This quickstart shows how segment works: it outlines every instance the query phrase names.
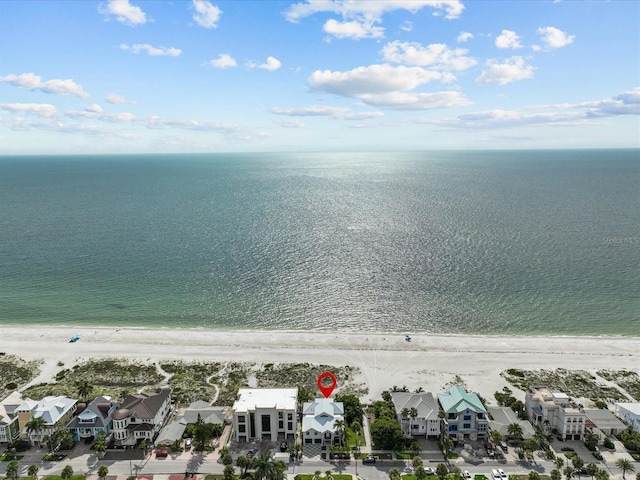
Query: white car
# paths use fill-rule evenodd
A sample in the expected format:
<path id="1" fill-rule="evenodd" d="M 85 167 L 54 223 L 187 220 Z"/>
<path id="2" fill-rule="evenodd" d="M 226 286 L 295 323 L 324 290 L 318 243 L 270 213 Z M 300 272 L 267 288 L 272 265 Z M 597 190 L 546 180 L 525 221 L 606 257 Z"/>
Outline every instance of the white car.
<path id="1" fill-rule="evenodd" d="M 502 480 L 508 480 L 508 477 L 506 473 L 502 469 L 498 469 L 498 471 Z"/>
<path id="2" fill-rule="evenodd" d="M 473 478 L 472 477 L 469 471 L 465 470 L 464 473 L 465 478 L 469 479 Z"/>
<path id="3" fill-rule="evenodd" d="M 424 467 L 424 469 L 428 476 L 429 475 L 435 475 L 435 471 L 430 467 Z"/>

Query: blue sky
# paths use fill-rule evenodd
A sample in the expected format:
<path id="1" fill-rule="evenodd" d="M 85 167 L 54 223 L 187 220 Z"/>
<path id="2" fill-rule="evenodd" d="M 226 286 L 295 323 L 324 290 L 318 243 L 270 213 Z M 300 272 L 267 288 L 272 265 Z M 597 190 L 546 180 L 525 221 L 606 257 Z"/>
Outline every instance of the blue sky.
<path id="1" fill-rule="evenodd" d="M 2 0 L 0 20 L 0 154 L 375 150 L 530 148 L 597 148 L 640 147 L 640 1 L 377 0 L 226 1 L 194 0 L 154 1 L 143 0 L 63 1 Z"/>

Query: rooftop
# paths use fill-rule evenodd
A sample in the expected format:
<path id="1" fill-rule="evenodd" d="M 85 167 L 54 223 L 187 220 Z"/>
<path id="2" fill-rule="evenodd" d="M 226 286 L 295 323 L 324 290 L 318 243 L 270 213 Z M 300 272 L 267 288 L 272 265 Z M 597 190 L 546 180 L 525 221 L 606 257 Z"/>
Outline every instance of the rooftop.
<path id="1" fill-rule="evenodd" d="M 297 388 L 279 388 L 274 389 L 262 388 L 253 389 L 249 388 L 239 389 L 238 397 L 233 406 L 234 412 L 248 412 L 260 408 L 274 408 L 280 410 L 291 410 L 295 412 L 298 392 Z"/>

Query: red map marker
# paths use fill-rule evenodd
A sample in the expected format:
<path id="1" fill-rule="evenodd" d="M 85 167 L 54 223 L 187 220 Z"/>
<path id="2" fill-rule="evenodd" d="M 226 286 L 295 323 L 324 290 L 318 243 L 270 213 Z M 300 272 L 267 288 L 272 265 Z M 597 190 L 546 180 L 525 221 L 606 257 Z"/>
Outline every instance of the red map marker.
<path id="1" fill-rule="evenodd" d="M 323 394 L 325 398 L 328 398 L 331 394 L 336 386 L 337 380 L 334 374 L 327 371 L 322 373 L 318 376 L 317 383 L 319 388 Z M 323 380 L 328 377 L 332 381 L 331 385 L 327 386 L 323 385 Z"/>

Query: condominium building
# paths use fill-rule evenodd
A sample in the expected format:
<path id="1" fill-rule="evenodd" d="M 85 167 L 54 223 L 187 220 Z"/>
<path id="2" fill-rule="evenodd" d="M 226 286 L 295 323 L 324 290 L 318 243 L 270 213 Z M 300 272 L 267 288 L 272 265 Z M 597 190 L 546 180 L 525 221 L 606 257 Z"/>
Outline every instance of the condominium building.
<path id="1" fill-rule="evenodd" d="M 578 404 L 566 394 L 560 391 L 552 390 L 545 386 L 531 386 L 525 396 L 525 407 L 529 418 L 533 425 L 538 426 L 546 432 L 556 433 L 566 440 L 581 440 L 584 434 L 586 417 L 582 406 Z"/>
<path id="2" fill-rule="evenodd" d="M 288 388 L 274 389 L 260 388 L 254 389 L 246 388 L 239 390 L 237 399 L 234 403 L 232 409 L 233 414 L 232 418 L 235 440 L 239 442 L 247 442 L 255 439 L 274 441 L 285 439 L 295 439 L 297 428 L 296 406 L 298 392 L 297 388 Z"/>

